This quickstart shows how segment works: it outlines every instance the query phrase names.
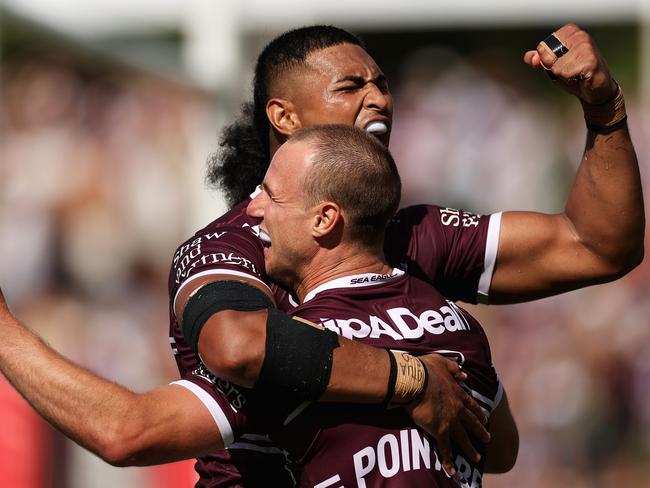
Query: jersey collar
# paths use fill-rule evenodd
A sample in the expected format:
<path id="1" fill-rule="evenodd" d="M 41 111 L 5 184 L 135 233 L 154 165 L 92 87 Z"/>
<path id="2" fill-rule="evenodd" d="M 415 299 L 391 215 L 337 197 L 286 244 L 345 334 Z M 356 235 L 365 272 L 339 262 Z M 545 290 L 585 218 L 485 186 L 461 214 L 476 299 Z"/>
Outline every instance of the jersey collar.
<path id="1" fill-rule="evenodd" d="M 304 304 L 314 298 L 317 294 L 327 290 L 342 288 L 352 288 L 376 285 L 380 283 L 384 283 L 398 278 L 406 274 L 401 270 L 395 267 L 389 274 L 368 273 L 351 275 L 334 279 L 322 284 L 308 292 L 303 301 Z"/>

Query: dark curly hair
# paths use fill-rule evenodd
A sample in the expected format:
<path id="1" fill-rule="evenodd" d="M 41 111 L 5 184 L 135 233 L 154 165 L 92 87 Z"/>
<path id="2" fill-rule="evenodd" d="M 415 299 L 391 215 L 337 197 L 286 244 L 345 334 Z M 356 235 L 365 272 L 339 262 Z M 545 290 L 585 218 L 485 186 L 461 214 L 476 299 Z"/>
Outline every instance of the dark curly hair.
<path id="1" fill-rule="evenodd" d="M 304 62 L 309 53 L 335 45 L 347 43 L 365 47 L 362 41 L 354 35 L 342 29 L 332 26 L 319 25 L 299 28 L 284 33 L 272 40 L 261 52 L 257 60 L 253 83 L 253 101 L 244 103 L 238 120 L 223 129 L 219 142 L 220 149 L 208 159 L 207 182 L 223 190 L 229 205 L 232 206 L 244 200 L 262 180 L 270 162 L 269 141 L 270 126 L 266 114 L 266 107 L 272 82 Z"/>

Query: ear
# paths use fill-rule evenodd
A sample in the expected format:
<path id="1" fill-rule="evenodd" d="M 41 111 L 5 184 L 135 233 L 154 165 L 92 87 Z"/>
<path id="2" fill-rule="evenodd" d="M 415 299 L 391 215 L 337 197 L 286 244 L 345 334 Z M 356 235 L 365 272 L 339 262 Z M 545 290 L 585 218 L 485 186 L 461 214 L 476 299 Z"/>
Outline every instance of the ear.
<path id="1" fill-rule="evenodd" d="M 342 220 L 341 208 L 336 202 L 323 202 L 315 207 L 313 218 L 311 231 L 314 238 L 321 238 L 326 236 L 332 234 Z"/>
<path id="2" fill-rule="evenodd" d="M 271 126 L 274 130 L 287 137 L 302 127 L 302 125 L 293 103 L 287 100 L 278 98 L 271 98 L 266 105 L 266 111 L 269 122 Z"/>

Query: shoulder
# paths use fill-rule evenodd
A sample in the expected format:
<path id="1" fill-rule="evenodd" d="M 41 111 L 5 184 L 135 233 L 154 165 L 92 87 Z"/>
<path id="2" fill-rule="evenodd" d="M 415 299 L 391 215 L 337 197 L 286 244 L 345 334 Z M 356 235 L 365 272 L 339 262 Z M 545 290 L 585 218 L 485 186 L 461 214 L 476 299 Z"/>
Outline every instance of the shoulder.
<path id="1" fill-rule="evenodd" d="M 388 229 L 395 228 L 402 226 L 426 224 L 437 224 L 444 227 L 469 227 L 476 226 L 483 216 L 454 208 L 428 204 L 422 204 L 401 208 L 389 223 Z"/>
<path id="2" fill-rule="evenodd" d="M 203 274 L 221 272 L 250 275 L 256 279 L 265 280 L 264 267 L 263 243 L 259 237 L 259 229 L 255 222 L 245 214 L 246 202 L 241 204 L 198 231 L 178 246 L 174 253 L 171 264 L 170 277 L 170 292 L 179 286 L 189 278 L 199 273 Z"/>

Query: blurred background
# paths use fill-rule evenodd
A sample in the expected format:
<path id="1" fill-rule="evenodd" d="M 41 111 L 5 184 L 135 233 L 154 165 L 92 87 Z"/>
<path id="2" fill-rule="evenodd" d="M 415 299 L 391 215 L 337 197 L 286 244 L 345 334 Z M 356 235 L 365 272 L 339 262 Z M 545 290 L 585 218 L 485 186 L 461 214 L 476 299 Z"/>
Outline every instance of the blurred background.
<path id="1" fill-rule="evenodd" d="M 140 391 L 171 381 L 177 376 L 168 343 L 167 271 L 174 249 L 183 239 L 226 210 L 220 194 L 204 185 L 205 159 L 216 149 L 220 128 L 236 116 L 240 103 L 249 98 L 254 58 L 267 41 L 286 29 L 313 23 L 333 23 L 359 34 L 389 78 L 397 106 L 391 146 L 400 167 L 405 188 L 404 203 L 431 202 L 481 213 L 511 209 L 560 212 L 584 145 L 585 131 L 579 104 L 522 63 L 522 54 L 559 26 L 571 20 L 586 28 L 596 39 L 617 80 L 625 89 L 629 118 L 647 192 L 650 149 L 650 1 L 550 0 L 537 4 L 511 0 L 306 2 L 302 1 L 168 0 L 147 1 L 105 0 L 0 0 L 0 283 L 14 311 L 62 353 L 103 376 Z M 650 476 L 650 268 L 647 261 L 621 281 L 525 305 L 469 308 L 483 323 L 520 429 L 521 445 L 518 463 L 510 474 L 484 477 L 484 487 L 584 487 L 645 486 Z M 193 486 L 192 462 L 149 468 L 114 469 L 76 446 L 44 424 L 0 376 L 0 486 L 44 488 Z"/>

